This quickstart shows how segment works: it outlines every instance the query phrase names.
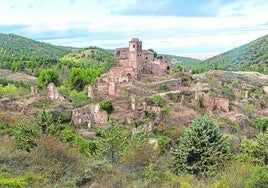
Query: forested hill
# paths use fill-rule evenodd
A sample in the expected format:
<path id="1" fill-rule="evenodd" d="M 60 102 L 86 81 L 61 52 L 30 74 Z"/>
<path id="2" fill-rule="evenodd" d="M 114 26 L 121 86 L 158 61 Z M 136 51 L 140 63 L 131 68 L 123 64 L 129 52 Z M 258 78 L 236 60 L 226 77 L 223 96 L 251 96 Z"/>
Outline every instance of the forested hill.
<path id="1" fill-rule="evenodd" d="M 42 42 L 37 41 L 13 34 L 6 34 L 0 33 L 0 54 L 4 55 L 13 56 L 27 56 L 58 57 L 62 57 L 74 49 L 75 48 L 69 47 L 57 46 L 50 44 Z"/>
<path id="2" fill-rule="evenodd" d="M 73 62 L 83 64 L 90 64 L 96 66 L 102 66 L 108 69 L 112 67 L 114 64 L 114 55 L 113 50 L 105 49 L 92 46 L 85 48 L 73 51 L 74 52 L 69 53 L 60 59 L 63 61 L 68 61 L 69 63 Z"/>
<path id="3" fill-rule="evenodd" d="M 210 70 L 244 70 L 255 71 L 259 72 L 268 73 L 268 35 L 259 38 L 251 42 L 239 47 L 221 54 L 213 57 L 206 60 L 194 67 L 193 71 L 196 72 L 202 72 Z"/>
<path id="4" fill-rule="evenodd" d="M 180 64 L 181 65 L 186 69 L 191 69 L 191 68 L 199 63 L 203 62 L 202 61 L 198 59 L 187 57 L 178 56 L 174 55 L 170 55 L 164 54 L 164 56 L 165 56 L 170 60 L 172 65 Z"/>

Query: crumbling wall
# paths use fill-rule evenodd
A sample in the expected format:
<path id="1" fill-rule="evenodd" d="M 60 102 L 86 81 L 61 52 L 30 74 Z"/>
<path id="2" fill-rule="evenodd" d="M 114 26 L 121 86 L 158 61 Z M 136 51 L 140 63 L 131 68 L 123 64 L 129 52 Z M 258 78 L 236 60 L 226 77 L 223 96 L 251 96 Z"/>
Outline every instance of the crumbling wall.
<path id="1" fill-rule="evenodd" d="M 64 100 L 64 97 L 61 96 L 56 87 L 54 83 L 49 83 L 47 86 L 47 99 L 56 100 Z"/>
<path id="2" fill-rule="evenodd" d="M 33 96 L 36 96 L 38 93 L 37 86 L 31 86 L 31 94 L 29 95 Z"/>
<path id="3" fill-rule="evenodd" d="M 106 125 L 108 122 L 108 115 L 106 111 L 100 111 L 100 107 L 99 104 L 96 105 L 94 104 L 90 105 L 87 105 L 83 107 L 74 109 L 72 112 L 72 120 L 75 126 L 83 125 L 87 124 L 90 128 L 92 123 L 99 125 Z"/>
<path id="4" fill-rule="evenodd" d="M 2 99 L 0 102 L 0 109 L 6 111 L 17 113 L 23 113 L 25 109 L 24 105 L 21 104 L 17 102 L 13 101 L 9 99 Z"/>
<path id="5" fill-rule="evenodd" d="M 217 109 L 222 111 L 225 112 L 229 112 L 229 99 L 217 98 L 212 97 L 208 94 L 203 92 L 201 96 L 203 101 L 202 102 L 202 107 L 206 108 L 208 110 L 212 111 Z"/>

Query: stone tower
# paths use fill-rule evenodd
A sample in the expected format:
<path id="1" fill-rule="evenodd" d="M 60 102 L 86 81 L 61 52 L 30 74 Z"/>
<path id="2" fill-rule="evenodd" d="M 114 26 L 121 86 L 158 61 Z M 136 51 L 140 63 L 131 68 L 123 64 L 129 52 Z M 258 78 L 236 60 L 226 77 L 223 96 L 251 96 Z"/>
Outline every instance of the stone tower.
<path id="1" fill-rule="evenodd" d="M 140 42 L 138 38 L 132 38 L 130 42 L 129 40 L 129 67 L 131 67 L 135 69 L 140 70 L 141 68 L 141 60 L 142 56 L 141 58 L 142 46 L 142 42 L 141 40 Z"/>

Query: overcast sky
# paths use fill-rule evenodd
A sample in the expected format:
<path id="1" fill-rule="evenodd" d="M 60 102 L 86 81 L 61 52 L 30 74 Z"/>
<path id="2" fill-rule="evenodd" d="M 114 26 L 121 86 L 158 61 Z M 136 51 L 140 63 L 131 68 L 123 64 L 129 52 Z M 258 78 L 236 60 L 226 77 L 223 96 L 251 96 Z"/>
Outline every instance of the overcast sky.
<path id="1" fill-rule="evenodd" d="M 54 44 L 81 47 L 86 47 L 92 45 L 107 48 L 126 47 L 130 39 L 134 37 L 140 38 L 143 42 L 143 48 L 152 48 L 159 53 L 165 53 L 181 55 L 192 54 L 220 53 L 242 45 L 264 35 L 268 34 L 268 0 L 3 0 L 0 5 L 0 32 L 5 33 L 13 33 L 38 40 Z"/>

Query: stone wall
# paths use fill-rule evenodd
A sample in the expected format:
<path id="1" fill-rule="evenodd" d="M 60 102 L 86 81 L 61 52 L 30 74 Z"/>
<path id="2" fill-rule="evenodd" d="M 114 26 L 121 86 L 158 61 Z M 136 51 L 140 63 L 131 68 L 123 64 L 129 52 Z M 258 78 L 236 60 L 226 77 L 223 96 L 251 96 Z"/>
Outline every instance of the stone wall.
<path id="1" fill-rule="evenodd" d="M 94 100 L 94 91 L 93 86 L 88 86 L 88 90 L 87 95 L 90 99 Z"/>
<path id="2" fill-rule="evenodd" d="M 61 96 L 56 87 L 54 83 L 49 83 L 47 86 L 47 99 L 56 100 L 64 100 L 64 97 Z"/>
<path id="3" fill-rule="evenodd" d="M 29 95 L 33 96 L 36 96 L 38 93 L 37 86 L 31 86 L 31 94 Z"/>
<path id="4" fill-rule="evenodd" d="M 229 112 L 229 99 L 217 98 L 212 97 L 208 94 L 206 93 L 202 93 L 201 97 L 203 98 L 202 106 L 207 109 L 207 110 L 212 111 L 217 109 L 222 111 L 225 112 Z"/>
<path id="5" fill-rule="evenodd" d="M 21 104 L 14 101 L 12 101 L 9 99 L 2 99 L 0 102 L 0 109 L 6 111 L 17 113 L 24 113 L 25 109 L 24 105 Z"/>
<path id="6" fill-rule="evenodd" d="M 263 90 L 265 95 L 268 96 L 268 86 L 263 86 Z"/>
<path id="7" fill-rule="evenodd" d="M 88 125 L 88 127 L 91 127 L 91 124 L 104 125 L 106 125 L 108 122 L 108 115 L 106 111 L 100 111 L 100 108 L 99 104 L 94 104 L 90 105 L 87 105 L 83 107 L 74 109 L 72 112 L 72 120 L 74 124 L 74 125 L 78 126 L 83 125 Z"/>

